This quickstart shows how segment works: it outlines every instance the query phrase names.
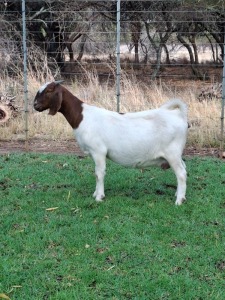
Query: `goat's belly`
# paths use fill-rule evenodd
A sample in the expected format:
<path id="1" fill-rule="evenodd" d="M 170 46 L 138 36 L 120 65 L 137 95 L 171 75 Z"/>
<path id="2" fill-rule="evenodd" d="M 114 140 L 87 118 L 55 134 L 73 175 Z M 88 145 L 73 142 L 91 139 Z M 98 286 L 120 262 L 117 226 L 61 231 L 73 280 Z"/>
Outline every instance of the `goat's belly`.
<path id="1" fill-rule="evenodd" d="M 121 165 L 126 167 L 141 168 L 146 168 L 152 166 L 160 166 L 165 163 L 167 163 L 167 161 L 162 157 L 160 157 L 154 158 L 150 156 L 144 157 L 133 155 L 121 155 L 119 156 L 112 153 L 108 153 L 107 158 L 108 158 L 114 162 Z"/>

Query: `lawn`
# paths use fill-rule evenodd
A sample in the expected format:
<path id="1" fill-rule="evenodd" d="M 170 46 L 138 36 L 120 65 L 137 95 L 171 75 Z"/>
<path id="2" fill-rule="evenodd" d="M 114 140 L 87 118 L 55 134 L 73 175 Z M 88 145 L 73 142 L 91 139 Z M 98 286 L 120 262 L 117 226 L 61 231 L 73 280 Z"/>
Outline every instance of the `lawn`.
<path id="1" fill-rule="evenodd" d="M 187 202 L 179 207 L 175 206 L 176 178 L 171 170 L 164 171 L 156 168 L 152 168 L 144 171 L 123 168 L 110 162 L 107 165 L 106 188 L 106 200 L 97 204 L 92 197 L 95 188 L 94 165 L 90 158 L 81 158 L 69 155 L 11 154 L 0 156 L 0 299 L 31 300 L 118 299 L 151 299 L 188 299 L 224 299 L 225 291 L 225 164 L 218 159 L 208 158 L 186 158 L 188 177 Z"/>

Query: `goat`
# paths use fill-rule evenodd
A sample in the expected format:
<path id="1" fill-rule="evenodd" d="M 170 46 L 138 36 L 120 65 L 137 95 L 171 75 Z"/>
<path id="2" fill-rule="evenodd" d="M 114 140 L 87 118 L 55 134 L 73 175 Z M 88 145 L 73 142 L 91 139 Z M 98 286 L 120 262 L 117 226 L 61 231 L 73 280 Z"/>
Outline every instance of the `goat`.
<path id="1" fill-rule="evenodd" d="M 167 102 L 158 108 L 145 111 L 122 114 L 87 104 L 80 100 L 75 96 L 61 84 L 62 81 L 55 82 L 48 82 L 39 89 L 34 100 L 34 109 L 40 112 L 49 109 L 49 114 L 54 115 L 58 112 L 62 113 L 73 129 L 77 141 L 80 147 L 85 153 L 90 155 L 95 163 L 96 189 L 93 195 L 97 201 L 101 201 L 105 197 L 104 190 L 104 181 L 106 166 L 106 158 L 126 167 L 145 168 L 154 165 L 160 166 L 165 169 L 171 166 L 177 178 L 176 205 L 181 205 L 185 199 L 186 187 L 186 166 L 182 159 L 182 153 L 186 142 L 188 125 L 187 120 L 187 105 L 178 99 L 174 99 Z"/>

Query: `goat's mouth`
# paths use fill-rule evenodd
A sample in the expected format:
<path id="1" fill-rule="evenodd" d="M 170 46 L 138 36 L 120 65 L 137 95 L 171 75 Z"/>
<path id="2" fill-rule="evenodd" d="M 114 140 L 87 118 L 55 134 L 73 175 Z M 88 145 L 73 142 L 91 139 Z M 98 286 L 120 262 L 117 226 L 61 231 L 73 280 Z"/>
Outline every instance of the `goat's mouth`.
<path id="1" fill-rule="evenodd" d="M 34 103 L 34 109 L 39 112 L 41 112 L 45 109 L 41 108 L 43 107 L 38 104 L 38 103 Z"/>

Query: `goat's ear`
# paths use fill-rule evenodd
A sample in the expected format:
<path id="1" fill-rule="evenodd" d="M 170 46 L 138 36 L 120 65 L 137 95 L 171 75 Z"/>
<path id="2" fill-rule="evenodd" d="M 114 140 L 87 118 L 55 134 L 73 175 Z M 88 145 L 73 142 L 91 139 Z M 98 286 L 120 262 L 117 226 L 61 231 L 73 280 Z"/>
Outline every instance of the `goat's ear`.
<path id="1" fill-rule="evenodd" d="M 51 101 L 50 107 L 49 110 L 49 115 L 54 115 L 58 112 L 61 107 L 62 101 L 62 92 L 60 91 L 58 91 L 54 96 Z"/>

